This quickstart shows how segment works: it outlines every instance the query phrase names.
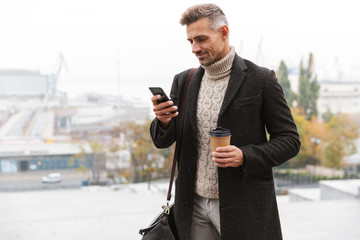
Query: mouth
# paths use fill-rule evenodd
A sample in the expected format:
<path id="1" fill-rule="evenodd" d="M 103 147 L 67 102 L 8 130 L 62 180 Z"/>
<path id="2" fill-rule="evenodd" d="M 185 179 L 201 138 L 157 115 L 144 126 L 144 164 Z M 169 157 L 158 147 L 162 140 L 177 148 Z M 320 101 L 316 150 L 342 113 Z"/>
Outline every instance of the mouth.
<path id="1" fill-rule="evenodd" d="M 196 54 L 197 58 L 201 59 L 202 58 L 203 58 L 208 54 L 205 52 L 200 52 Z"/>

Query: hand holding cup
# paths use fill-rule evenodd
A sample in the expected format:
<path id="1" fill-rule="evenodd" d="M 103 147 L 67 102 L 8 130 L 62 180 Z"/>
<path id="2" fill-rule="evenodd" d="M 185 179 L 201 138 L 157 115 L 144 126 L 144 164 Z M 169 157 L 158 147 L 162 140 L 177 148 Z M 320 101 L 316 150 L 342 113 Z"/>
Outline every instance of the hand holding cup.
<path id="1" fill-rule="evenodd" d="M 216 166 L 221 167 L 238 167 L 242 165 L 244 156 L 242 150 L 237 147 L 230 144 L 231 137 L 231 133 L 228 129 L 220 128 L 222 127 L 217 127 L 210 132 L 210 139 L 211 143 L 213 160 Z"/>

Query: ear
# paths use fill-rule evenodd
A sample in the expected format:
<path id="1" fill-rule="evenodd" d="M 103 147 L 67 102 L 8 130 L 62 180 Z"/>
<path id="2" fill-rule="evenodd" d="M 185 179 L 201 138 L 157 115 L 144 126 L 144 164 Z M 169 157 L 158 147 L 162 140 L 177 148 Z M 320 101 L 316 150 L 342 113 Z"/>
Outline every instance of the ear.
<path id="1" fill-rule="evenodd" d="M 223 41 L 227 40 L 229 35 L 229 28 L 225 25 L 223 25 L 220 29 L 221 36 Z"/>

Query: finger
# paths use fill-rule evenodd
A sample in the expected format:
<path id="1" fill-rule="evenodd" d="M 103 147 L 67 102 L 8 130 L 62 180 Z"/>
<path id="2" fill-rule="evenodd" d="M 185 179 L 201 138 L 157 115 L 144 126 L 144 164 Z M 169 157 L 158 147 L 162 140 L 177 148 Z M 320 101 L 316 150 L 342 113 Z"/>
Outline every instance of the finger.
<path id="1" fill-rule="evenodd" d="M 235 152 L 234 151 L 228 152 L 229 151 L 225 152 L 221 152 L 215 151 L 217 152 L 213 152 L 213 154 L 212 154 L 214 158 L 219 158 L 223 159 L 227 158 L 231 158 L 235 156 Z"/>
<path id="2" fill-rule="evenodd" d="M 154 105 L 154 106 L 153 110 L 156 111 L 163 110 L 161 109 L 167 108 L 173 106 L 174 102 L 173 104 L 173 101 L 168 101 L 166 102 L 161 103 Z"/>
<path id="3" fill-rule="evenodd" d="M 161 121 L 168 121 L 172 119 L 170 118 L 173 118 L 177 116 L 178 114 L 178 112 L 175 112 L 175 113 L 160 115 L 155 116 Z"/>
<path id="4" fill-rule="evenodd" d="M 236 147 L 232 145 L 228 145 L 230 146 L 218 147 L 217 146 L 216 151 L 219 152 L 228 152 L 233 151 Z"/>
<path id="5" fill-rule="evenodd" d="M 213 158 L 213 160 L 216 166 L 223 167 L 229 167 L 227 166 L 234 167 L 238 167 L 242 165 L 243 164 L 243 160 L 235 157 L 230 157 L 228 158 Z"/>
<path id="6" fill-rule="evenodd" d="M 214 157 L 211 159 L 215 162 L 213 163 L 222 164 L 226 164 L 232 162 L 232 158 L 224 158 L 218 157 Z"/>
<path id="7" fill-rule="evenodd" d="M 214 160 L 215 165 L 218 167 L 238 167 L 242 164 L 240 162 L 235 160 L 236 159 L 216 159 L 218 160 Z"/>
<path id="8" fill-rule="evenodd" d="M 162 99 L 161 98 L 161 95 L 155 95 L 151 98 L 152 104 L 153 102 L 153 106 L 159 105 L 158 104 L 158 100 Z"/>
<path id="9" fill-rule="evenodd" d="M 218 166 L 216 167 L 224 168 L 229 167 L 233 167 L 232 164 L 228 163 L 224 164 L 219 163 L 214 165 Z"/>
<path id="10" fill-rule="evenodd" d="M 174 106 L 165 108 L 155 111 L 154 111 L 157 116 L 169 115 L 174 114 L 178 110 L 177 106 Z"/>
<path id="11" fill-rule="evenodd" d="M 214 160 L 215 165 L 218 167 L 229 167 L 233 165 L 233 162 L 229 159 L 218 159 Z"/>

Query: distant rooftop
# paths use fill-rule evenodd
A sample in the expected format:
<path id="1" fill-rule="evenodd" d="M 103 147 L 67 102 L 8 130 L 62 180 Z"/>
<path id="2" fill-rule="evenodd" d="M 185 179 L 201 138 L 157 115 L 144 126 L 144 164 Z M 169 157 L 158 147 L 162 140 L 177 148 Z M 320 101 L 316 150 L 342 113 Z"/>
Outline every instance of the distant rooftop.
<path id="1" fill-rule="evenodd" d="M 0 69 L 0 75 L 41 75 L 40 72 L 41 71 L 33 71 L 21 69 Z"/>
<path id="2" fill-rule="evenodd" d="M 360 84 L 360 81 L 338 81 L 326 80 L 322 80 L 317 82 L 321 85 L 322 84 L 345 84 L 343 85 L 347 84 L 351 85 L 352 83 L 352 85 L 356 84 Z"/>

